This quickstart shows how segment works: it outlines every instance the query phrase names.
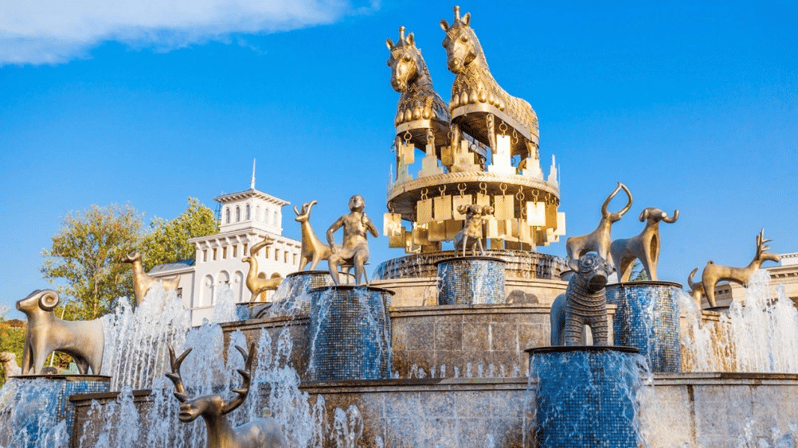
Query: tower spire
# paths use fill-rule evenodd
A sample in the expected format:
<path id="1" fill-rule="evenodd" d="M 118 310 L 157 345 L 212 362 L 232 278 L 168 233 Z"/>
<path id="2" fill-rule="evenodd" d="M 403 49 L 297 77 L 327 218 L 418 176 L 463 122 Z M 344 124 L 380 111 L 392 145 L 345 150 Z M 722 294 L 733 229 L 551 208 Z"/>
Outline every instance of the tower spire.
<path id="1" fill-rule="evenodd" d="M 256 164 L 256 160 L 257 159 L 253 158 L 253 164 L 252 175 L 251 180 L 250 189 L 254 190 L 255 188 L 255 174 Z"/>

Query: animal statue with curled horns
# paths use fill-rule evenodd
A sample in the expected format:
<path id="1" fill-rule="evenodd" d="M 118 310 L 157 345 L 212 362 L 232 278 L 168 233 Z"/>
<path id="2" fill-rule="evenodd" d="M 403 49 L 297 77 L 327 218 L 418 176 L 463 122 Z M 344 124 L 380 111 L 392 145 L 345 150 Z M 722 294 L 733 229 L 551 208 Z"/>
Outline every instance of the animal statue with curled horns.
<path id="1" fill-rule="evenodd" d="M 589 252 L 594 251 L 602 258 L 610 263 L 611 230 L 612 224 L 620 220 L 625 213 L 631 208 L 633 199 L 631 194 L 627 187 L 619 181 L 616 189 L 606 198 L 601 207 L 601 219 L 597 228 L 589 234 L 580 236 L 570 237 L 566 240 L 566 251 L 571 269 L 577 270 L 576 261 L 585 254 Z M 619 193 L 622 188 L 626 194 L 628 199 L 627 204 L 620 210 L 616 213 L 608 211 L 609 202 Z"/>
<path id="2" fill-rule="evenodd" d="M 447 35 L 442 43 L 447 52 L 447 68 L 456 75 L 452 88 L 452 94 L 449 109 L 451 113 L 452 146 L 457 147 L 463 131 L 487 146 L 495 153 L 497 149 L 496 131 L 504 129 L 503 123 L 511 130 L 514 137 L 511 141 L 511 154 L 539 159 L 538 149 L 539 127 L 537 116 L 529 103 L 522 99 L 511 96 L 498 84 L 491 74 L 481 45 L 474 31 L 470 26 L 471 13 L 460 16 L 459 6 L 454 7 L 454 20 L 451 26 L 444 20 L 439 23 Z"/>
<path id="3" fill-rule="evenodd" d="M 399 27 L 399 39 L 395 44 L 390 38 L 385 41 L 391 55 L 386 63 L 391 69 L 391 87 L 400 94 L 395 121 L 397 132 L 396 141 L 397 147 L 406 139 L 420 149 L 424 150 L 427 144 L 431 144 L 433 148 L 448 144 L 448 138 L 450 115 L 446 103 L 433 88 L 431 76 L 420 50 L 416 45 L 413 32 L 405 36 L 405 26 Z"/>
<path id="4" fill-rule="evenodd" d="M 667 213 L 657 207 L 647 207 L 640 213 L 639 220 L 647 223 L 641 233 L 629 239 L 619 239 L 612 242 L 610 249 L 613 263 L 618 273 L 618 280 L 622 282 L 629 281 L 635 258 L 639 260 L 645 270 L 648 280 L 657 281 L 657 269 L 660 247 L 659 222 L 676 223 L 680 213 L 676 209 L 670 218 Z"/>

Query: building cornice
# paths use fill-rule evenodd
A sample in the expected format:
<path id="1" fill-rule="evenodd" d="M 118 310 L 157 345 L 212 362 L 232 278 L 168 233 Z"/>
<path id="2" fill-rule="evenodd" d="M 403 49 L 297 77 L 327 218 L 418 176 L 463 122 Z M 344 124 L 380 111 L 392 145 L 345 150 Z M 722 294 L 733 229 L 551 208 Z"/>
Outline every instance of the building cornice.
<path id="1" fill-rule="evenodd" d="M 260 191 L 255 189 L 249 189 L 244 191 L 221 195 L 214 198 L 214 200 L 222 204 L 253 198 L 257 198 L 277 205 L 281 207 L 290 204 L 290 202 L 284 200 Z"/>

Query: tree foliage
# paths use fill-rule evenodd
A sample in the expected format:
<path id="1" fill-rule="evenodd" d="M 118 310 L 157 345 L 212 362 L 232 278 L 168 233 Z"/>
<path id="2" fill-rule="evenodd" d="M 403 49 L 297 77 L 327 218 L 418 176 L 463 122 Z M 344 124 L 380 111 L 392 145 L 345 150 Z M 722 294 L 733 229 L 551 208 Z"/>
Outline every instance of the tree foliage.
<path id="1" fill-rule="evenodd" d="M 16 354 L 16 361 L 18 365 L 22 365 L 25 330 L 25 326 L 15 326 L 3 319 L 7 311 L 6 307 L 0 306 L 0 352 L 10 352 Z M 0 365 L 0 388 L 4 383 L 4 376 L 3 367 Z"/>
<path id="2" fill-rule="evenodd" d="M 189 197 L 186 211 L 170 221 L 158 217 L 154 217 L 150 225 L 152 230 L 144 236 L 140 246 L 143 257 L 144 270 L 148 271 L 156 265 L 194 258 L 196 253 L 193 245 L 189 243 L 189 239 L 218 233 L 218 223 L 211 209 L 200 203 L 198 199 Z"/>
<path id="3" fill-rule="evenodd" d="M 630 281 L 648 281 L 649 279 L 647 274 L 642 264 L 637 258 L 634 262 L 630 276 Z"/>
<path id="4" fill-rule="evenodd" d="M 107 313 L 111 308 L 115 299 L 121 297 L 133 297 L 130 266 L 120 263 L 121 258 L 133 249 L 139 240 L 142 226 L 142 217 L 131 205 L 120 206 L 112 204 L 106 207 L 93 206 L 82 212 L 70 212 L 64 217 L 61 228 L 52 239 L 52 247 L 41 252 L 45 259 L 41 268 L 43 277 L 52 280 L 63 279 L 65 283 L 57 288 L 60 295 L 69 297 L 70 313 L 81 319 L 93 319 Z"/>

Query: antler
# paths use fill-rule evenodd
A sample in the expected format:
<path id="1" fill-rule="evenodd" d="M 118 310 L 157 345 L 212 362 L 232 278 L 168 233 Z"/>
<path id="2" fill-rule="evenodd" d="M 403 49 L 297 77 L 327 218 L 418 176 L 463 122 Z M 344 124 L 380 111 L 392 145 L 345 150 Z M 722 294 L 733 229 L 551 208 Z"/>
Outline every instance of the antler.
<path id="1" fill-rule="evenodd" d="M 603 216 L 607 216 L 608 212 L 607 208 L 610 202 L 618 193 L 622 189 L 626 192 L 628 199 L 627 203 L 617 214 L 621 216 L 625 214 L 631 207 L 632 203 L 632 196 L 630 192 L 626 186 L 620 182 L 617 182 L 618 185 L 614 191 L 607 197 L 602 205 L 601 211 Z"/>
<path id="2" fill-rule="evenodd" d="M 175 353 L 171 344 L 168 344 L 168 348 L 170 355 L 170 361 L 172 372 L 166 374 L 166 377 L 170 379 L 174 383 L 176 391 L 173 395 L 181 402 L 186 402 L 188 399 L 180 374 L 180 368 L 182 363 L 186 357 L 193 349 L 190 348 L 178 357 L 175 357 Z"/>
<path id="3" fill-rule="evenodd" d="M 235 347 L 242 355 L 246 361 L 245 370 L 237 369 L 238 373 L 242 375 L 243 379 L 243 383 L 241 388 L 233 390 L 238 396 L 227 402 L 225 402 L 222 408 L 222 414 L 228 413 L 235 409 L 244 402 L 248 394 L 251 380 L 251 370 L 255 352 L 254 343 L 249 346 L 249 353 L 246 352 L 245 349 L 237 345 Z"/>
<path id="4" fill-rule="evenodd" d="M 758 259 L 765 252 L 770 248 L 764 244 L 773 240 L 769 239 L 764 239 L 764 228 L 762 228 L 759 235 L 757 235 L 756 239 L 757 245 L 756 258 Z"/>

